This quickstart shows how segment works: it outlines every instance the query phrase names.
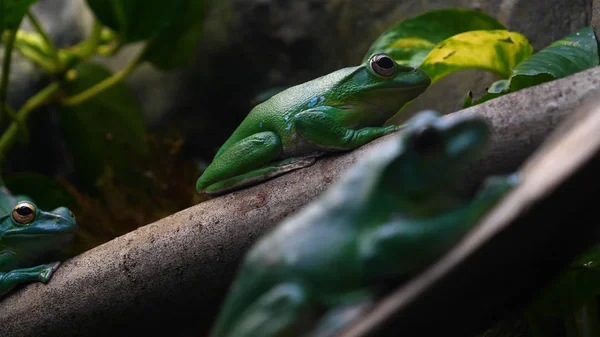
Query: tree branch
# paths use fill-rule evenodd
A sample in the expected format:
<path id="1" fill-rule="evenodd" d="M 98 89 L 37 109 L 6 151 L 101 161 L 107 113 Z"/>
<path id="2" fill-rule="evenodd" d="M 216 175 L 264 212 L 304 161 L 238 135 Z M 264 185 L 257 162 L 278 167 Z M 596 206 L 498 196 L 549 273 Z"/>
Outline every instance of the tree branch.
<path id="1" fill-rule="evenodd" d="M 200 321 L 211 321 L 244 253 L 256 239 L 283 219 L 315 198 L 354 163 L 370 151 L 376 151 L 383 142 L 389 141 L 392 136 L 386 136 L 351 152 L 323 158 L 310 167 L 292 172 L 257 186 L 207 201 L 129 233 L 65 262 L 58 270 L 48 285 L 32 284 L 0 300 L 0 335 L 4 337 L 17 336 L 72 336 L 141 335 L 169 330 L 169 335 Z M 598 95 L 600 68 L 595 68 L 563 79 L 514 93 L 456 113 L 461 114 L 480 114 L 488 117 L 494 130 L 493 143 L 485 157 L 468 169 L 467 180 L 472 185 L 488 174 L 513 171 L 529 156 L 551 131 L 589 95 Z"/>

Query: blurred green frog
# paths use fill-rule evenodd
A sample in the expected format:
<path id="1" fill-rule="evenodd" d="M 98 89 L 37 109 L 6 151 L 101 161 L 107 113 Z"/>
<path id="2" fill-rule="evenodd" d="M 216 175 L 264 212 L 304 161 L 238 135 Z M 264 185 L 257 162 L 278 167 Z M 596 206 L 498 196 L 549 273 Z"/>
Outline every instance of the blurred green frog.
<path id="1" fill-rule="evenodd" d="M 490 177 L 473 198 L 463 198 L 454 190 L 462 180 L 461 171 L 484 150 L 489 137 L 489 128 L 482 118 L 473 116 L 442 119 L 435 112 L 425 111 L 414 116 L 399 135 L 353 167 L 320 198 L 286 220 L 256 243 L 247 255 L 225 301 L 211 336 L 222 337 L 330 336 L 359 316 L 361 303 L 371 303 L 390 282 L 396 285 L 433 262 L 454 245 L 519 181 L 516 175 Z"/>

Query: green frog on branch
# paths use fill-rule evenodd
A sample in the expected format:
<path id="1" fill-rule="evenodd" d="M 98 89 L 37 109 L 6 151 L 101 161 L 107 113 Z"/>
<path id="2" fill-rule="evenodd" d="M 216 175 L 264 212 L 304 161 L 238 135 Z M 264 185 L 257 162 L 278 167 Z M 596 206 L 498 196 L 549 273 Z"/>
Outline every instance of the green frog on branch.
<path id="1" fill-rule="evenodd" d="M 50 212 L 43 211 L 27 198 L 23 196 L 13 196 L 6 187 L 0 186 L 0 241 L 0 298 L 20 283 L 39 282 L 47 283 L 61 262 L 55 262 L 37 265 L 35 264 L 47 262 L 47 256 L 64 248 L 75 237 L 77 226 L 73 213 L 65 207 L 60 207 Z"/>

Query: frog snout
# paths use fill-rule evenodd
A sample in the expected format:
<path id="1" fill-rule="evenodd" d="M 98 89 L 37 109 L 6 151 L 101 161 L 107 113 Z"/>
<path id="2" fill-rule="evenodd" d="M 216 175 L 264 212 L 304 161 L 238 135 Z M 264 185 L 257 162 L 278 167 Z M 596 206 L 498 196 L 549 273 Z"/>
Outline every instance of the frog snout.
<path id="1" fill-rule="evenodd" d="M 431 79 L 424 71 L 419 68 L 414 68 L 413 72 L 418 73 L 420 80 L 420 84 L 421 84 L 427 87 L 431 84 Z"/>

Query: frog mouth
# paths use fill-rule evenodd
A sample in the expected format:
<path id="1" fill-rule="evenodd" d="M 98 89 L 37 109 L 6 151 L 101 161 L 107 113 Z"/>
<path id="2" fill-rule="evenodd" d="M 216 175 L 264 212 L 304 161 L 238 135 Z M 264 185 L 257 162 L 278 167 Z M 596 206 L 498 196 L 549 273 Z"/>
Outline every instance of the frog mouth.
<path id="1" fill-rule="evenodd" d="M 65 230 L 63 231 L 55 231 L 49 232 L 51 231 L 28 232 L 8 232 L 1 236 L 0 235 L 0 239 L 14 238 L 18 238 L 41 237 L 54 237 L 74 235 L 76 231 L 72 230 L 69 231 Z"/>

